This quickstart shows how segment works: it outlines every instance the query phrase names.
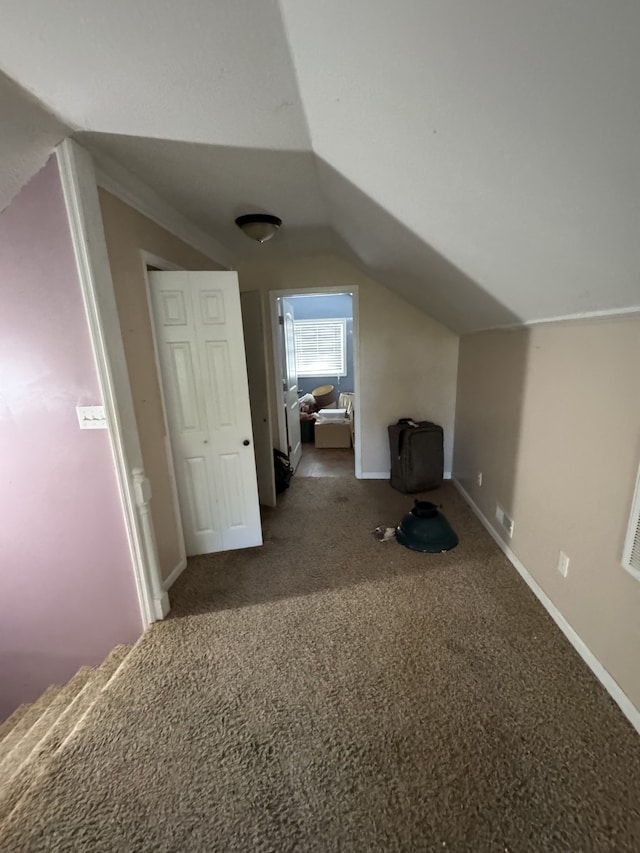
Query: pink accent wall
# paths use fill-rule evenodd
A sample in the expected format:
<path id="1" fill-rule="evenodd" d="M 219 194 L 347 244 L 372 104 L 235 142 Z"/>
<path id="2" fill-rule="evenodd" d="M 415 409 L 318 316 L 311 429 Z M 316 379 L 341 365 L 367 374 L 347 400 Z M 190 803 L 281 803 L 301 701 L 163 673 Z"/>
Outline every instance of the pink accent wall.
<path id="1" fill-rule="evenodd" d="M 101 403 L 101 399 L 56 160 L 53 156 L 0 216 L 0 720 L 21 703 L 34 700 L 49 684 L 65 682 L 82 664 L 97 664 L 119 643 L 132 643 L 141 633 L 141 618 L 107 430 L 79 430 L 75 406 Z"/>

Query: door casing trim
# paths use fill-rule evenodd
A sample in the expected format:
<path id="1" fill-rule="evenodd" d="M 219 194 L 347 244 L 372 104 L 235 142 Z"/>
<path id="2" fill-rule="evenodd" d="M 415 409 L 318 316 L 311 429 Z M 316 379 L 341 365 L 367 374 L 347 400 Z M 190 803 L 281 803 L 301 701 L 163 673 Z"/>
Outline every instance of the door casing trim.
<path id="1" fill-rule="evenodd" d="M 72 139 L 66 139 L 56 147 L 56 153 L 87 322 L 109 433 L 117 485 L 122 505 L 143 629 L 165 616 L 169 609 L 169 600 L 161 580 L 153 528 L 149 523 L 150 484 L 144 473 L 142 454 L 115 297 L 98 194 L 94 164 L 89 152 Z"/>
<path id="2" fill-rule="evenodd" d="M 159 351 L 152 302 L 151 285 L 148 273 L 148 266 L 152 266 L 162 271 L 185 271 L 184 267 L 157 255 L 141 249 L 139 252 L 143 269 L 148 316 L 151 328 L 152 336 L 156 377 L 160 393 L 164 433 L 164 448 L 172 495 L 172 501 L 177 532 L 179 559 L 178 563 L 163 584 L 165 591 L 170 588 L 187 566 L 187 559 L 181 513 L 175 473 L 175 464 L 171 445 L 164 388 L 160 371 Z"/>
<path id="3" fill-rule="evenodd" d="M 281 330 L 278 313 L 278 300 L 283 297 L 304 296 L 314 294 L 348 294 L 352 296 L 353 331 L 354 335 L 354 370 L 355 374 L 354 393 L 355 445 L 354 449 L 355 463 L 355 478 L 362 479 L 361 421 L 360 412 L 361 399 L 360 382 L 360 341 L 359 318 L 359 285 L 337 286 L 302 288 L 294 288 L 269 291 L 274 368 L 273 385 L 276 401 L 280 399 L 284 370 L 281 343 Z M 277 405 L 278 438 L 282 449 L 286 446 L 286 424 L 283 406 Z"/>

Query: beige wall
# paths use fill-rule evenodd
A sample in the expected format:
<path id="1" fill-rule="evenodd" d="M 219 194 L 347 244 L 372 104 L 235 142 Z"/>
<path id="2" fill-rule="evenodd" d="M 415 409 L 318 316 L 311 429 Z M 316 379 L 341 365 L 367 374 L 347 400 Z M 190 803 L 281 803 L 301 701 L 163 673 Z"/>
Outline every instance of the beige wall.
<path id="1" fill-rule="evenodd" d="M 445 468 L 450 471 L 451 465 L 458 345 L 459 337 L 374 280 L 365 276 L 347 262 L 335 257 L 312 257 L 307 258 L 244 263 L 238 266 L 241 290 L 262 290 L 265 302 L 265 316 L 271 317 L 267 294 L 270 290 L 338 286 L 359 288 L 360 331 L 359 340 L 362 434 L 362 468 L 364 474 L 388 474 L 390 468 L 387 426 L 403 416 L 436 421 L 445 428 Z M 270 325 L 268 329 L 269 376 L 274 376 Z M 275 393 L 270 383 L 272 411 L 276 412 Z"/>
<path id="2" fill-rule="evenodd" d="M 640 455 L 640 395 L 638 391 L 638 366 L 640 362 L 640 317 L 614 320 L 541 325 L 520 331 L 480 333 L 461 339 L 458 383 L 454 474 L 494 526 L 496 502 L 514 517 L 515 527 L 510 547 L 581 638 L 635 704 L 640 709 L 640 584 L 620 564 Z M 570 556 L 569 574 L 565 580 L 556 570 L 560 549 Z M 482 487 L 477 486 L 477 471 L 484 473 Z"/>
<path id="3" fill-rule="evenodd" d="M 360 326 L 359 354 L 361 371 L 362 463 L 363 473 L 388 475 L 389 461 L 387 425 L 403 415 L 439 422 L 445 429 L 445 469 L 451 470 L 458 344 L 459 337 L 375 281 L 363 275 L 348 263 L 332 256 L 274 261 L 247 262 L 238 266 L 241 291 L 261 290 L 266 318 L 270 317 L 269 290 L 296 288 L 302 291 L 312 287 L 339 286 L 359 288 Z M 167 578 L 181 560 L 166 449 L 166 441 L 141 252 L 145 250 L 187 269 L 221 269 L 218 265 L 104 190 L 99 192 L 106 239 L 145 468 L 153 489 L 152 510 L 163 577 Z M 268 376 L 273 376 L 271 329 L 267 322 L 266 343 Z M 274 387 L 268 383 L 272 412 L 276 412 Z"/>
<path id="4" fill-rule="evenodd" d="M 152 512 L 163 579 L 167 578 L 180 562 L 180 549 L 169 469 L 167 462 L 165 429 L 148 306 L 143 261 L 139 252 L 145 250 L 186 269 L 214 270 L 223 268 L 104 190 L 100 190 L 100 201 L 108 252 L 143 456 L 145 471 L 153 486 Z"/>

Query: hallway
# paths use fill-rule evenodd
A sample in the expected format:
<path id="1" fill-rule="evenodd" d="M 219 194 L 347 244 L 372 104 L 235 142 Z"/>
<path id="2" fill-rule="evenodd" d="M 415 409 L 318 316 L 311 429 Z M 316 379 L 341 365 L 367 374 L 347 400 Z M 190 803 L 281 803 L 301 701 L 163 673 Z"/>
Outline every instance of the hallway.
<path id="1" fill-rule="evenodd" d="M 299 478 L 306 477 L 338 477 L 349 476 L 354 477 L 354 453 L 353 448 L 316 448 L 312 443 L 303 443 L 301 461 L 297 469 L 295 476 Z"/>
<path id="2" fill-rule="evenodd" d="M 386 481 L 299 477 L 264 516 L 264 547 L 194 558 L 172 591 L 173 612 L 164 623 L 156 623 L 132 650 L 90 714 L 0 830 L 1 851 L 221 851 L 443 851 L 637 851 L 640 834 L 640 740 L 450 484 L 427 496 L 440 504 L 461 538 L 459 547 L 445 554 L 422 555 L 372 537 L 375 526 L 396 524 L 414 501 L 392 490 Z"/>

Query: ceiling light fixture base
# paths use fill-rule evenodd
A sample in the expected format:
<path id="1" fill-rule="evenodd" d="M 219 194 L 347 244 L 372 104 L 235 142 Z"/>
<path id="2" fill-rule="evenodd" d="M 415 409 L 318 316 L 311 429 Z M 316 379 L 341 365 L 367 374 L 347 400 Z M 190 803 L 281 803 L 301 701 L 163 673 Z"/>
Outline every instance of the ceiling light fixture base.
<path id="1" fill-rule="evenodd" d="M 282 220 L 278 217 L 270 214 L 255 213 L 239 216 L 235 221 L 236 225 L 250 238 L 258 242 L 263 243 L 271 239 L 282 224 Z"/>

